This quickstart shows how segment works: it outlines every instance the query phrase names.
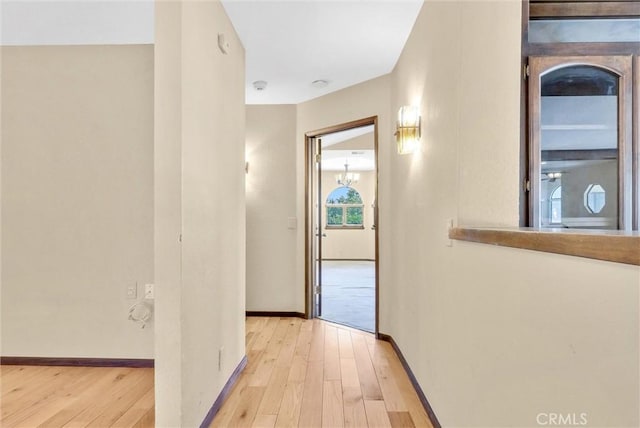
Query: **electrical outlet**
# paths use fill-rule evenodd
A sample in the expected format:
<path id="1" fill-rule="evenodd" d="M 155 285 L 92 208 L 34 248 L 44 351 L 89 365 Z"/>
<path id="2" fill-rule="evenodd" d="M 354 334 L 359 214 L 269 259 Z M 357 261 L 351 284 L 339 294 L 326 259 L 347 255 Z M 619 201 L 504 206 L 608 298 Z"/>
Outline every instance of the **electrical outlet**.
<path id="1" fill-rule="evenodd" d="M 126 289 L 126 293 L 127 299 L 136 299 L 137 297 L 137 286 L 136 282 L 131 284 L 127 284 Z"/>
<path id="2" fill-rule="evenodd" d="M 154 284 L 145 284 L 145 293 L 144 298 L 147 299 L 153 299 L 155 298 L 154 289 Z"/>
<path id="3" fill-rule="evenodd" d="M 223 356 L 224 347 L 220 347 L 222 348 L 219 348 L 219 352 L 218 367 L 218 371 L 221 371 L 222 368 Z"/>

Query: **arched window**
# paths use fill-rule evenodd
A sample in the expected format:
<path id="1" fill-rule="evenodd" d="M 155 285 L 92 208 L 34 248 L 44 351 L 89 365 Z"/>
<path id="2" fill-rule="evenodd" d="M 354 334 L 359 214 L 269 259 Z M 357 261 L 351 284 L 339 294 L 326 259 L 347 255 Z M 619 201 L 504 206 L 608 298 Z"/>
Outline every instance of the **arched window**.
<path id="1" fill-rule="evenodd" d="M 326 199 L 326 228 L 363 228 L 363 221 L 364 207 L 362 199 L 358 191 L 351 187 L 346 187 L 342 186 L 333 190 Z"/>
<path id="2" fill-rule="evenodd" d="M 562 186 L 558 186 L 550 195 L 550 205 L 549 203 L 550 211 L 549 216 L 551 224 L 557 224 L 561 223 L 562 219 Z"/>

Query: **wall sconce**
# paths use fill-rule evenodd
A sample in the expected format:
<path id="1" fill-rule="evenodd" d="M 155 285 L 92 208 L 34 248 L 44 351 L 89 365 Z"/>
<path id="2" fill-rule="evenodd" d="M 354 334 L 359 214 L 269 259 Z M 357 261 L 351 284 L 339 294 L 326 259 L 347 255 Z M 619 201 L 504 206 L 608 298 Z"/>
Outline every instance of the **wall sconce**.
<path id="1" fill-rule="evenodd" d="M 408 154 L 412 153 L 418 148 L 418 144 L 421 136 L 421 119 L 418 107 L 414 106 L 404 106 L 399 109 L 395 135 L 397 144 L 397 149 L 399 154 Z"/>

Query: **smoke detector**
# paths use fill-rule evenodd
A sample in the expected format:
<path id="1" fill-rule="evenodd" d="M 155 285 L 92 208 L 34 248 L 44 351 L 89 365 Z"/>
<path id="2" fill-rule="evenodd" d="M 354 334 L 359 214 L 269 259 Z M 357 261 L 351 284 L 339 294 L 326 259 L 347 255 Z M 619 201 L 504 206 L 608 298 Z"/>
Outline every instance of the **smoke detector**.
<path id="1" fill-rule="evenodd" d="M 318 88 L 318 89 L 326 87 L 329 83 L 327 80 L 320 79 L 312 82 L 311 84 L 314 88 Z"/>
<path id="2" fill-rule="evenodd" d="M 258 80 L 253 82 L 253 85 L 256 91 L 262 91 L 266 89 L 268 83 L 267 82 L 262 80 Z"/>

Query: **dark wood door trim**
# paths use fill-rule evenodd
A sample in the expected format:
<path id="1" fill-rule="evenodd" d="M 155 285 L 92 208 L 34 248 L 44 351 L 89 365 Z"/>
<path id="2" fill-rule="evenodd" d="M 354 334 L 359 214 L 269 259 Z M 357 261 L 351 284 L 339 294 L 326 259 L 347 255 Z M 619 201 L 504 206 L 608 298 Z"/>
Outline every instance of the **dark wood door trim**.
<path id="1" fill-rule="evenodd" d="M 306 318 L 311 318 L 313 313 L 312 307 L 313 301 L 312 284 L 311 279 L 312 267 L 310 263 L 313 241 L 310 231 L 312 227 L 312 193 L 310 188 L 312 184 L 311 176 L 312 172 L 312 160 L 311 143 L 313 139 L 321 137 L 324 135 L 370 125 L 374 125 L 374 142 L 375 164 L 376 171 L 374 199 L 375 199 L 374 215 L 376 219 L 376 224 L 374 244 L 375 248 L 375 332 L 377 336 L 379 329 L 379 226 L 378 199 L 379 167 L 378 144 L 378 115 L 369 117 L 311 131 L 305 133 L 305 238 L 305 279 L 304 283 L 305 291 L 305 314 Z"/>
<path id="2" fill-rule="evenodd" d="M 531 0 L 530 5 L 530 14 L 532 18 L 592 18 L 597 17 L 601 18 L 620 17 L 636 17 L 640 16 L 640 2 L 632 0 L 601 1 L 549 1 Z"/>
<path id="3" fill-rule="evenodd" d="M 633 117 L 632 121 L 633 133 L 633 142 L 632 179 L 635 189 L 633 193 L 633 230 L 640 230 L 640 146 L 640 56 L 635 56 L 633 77 L 634 81 L 633 85 L 634 89 L 633 98 Z"/>
<path id="4" fill-rule="evenodd" d="M 305 137 L 317 138 L 322 136 L 328 134 L 339 132 L 370 125 L 375 125 L 377 122 L 377 116 L 373 116 L 371 117 L 365 118 L 337 125 L 327 127 L 312 131 L 306 132 Z"/>

